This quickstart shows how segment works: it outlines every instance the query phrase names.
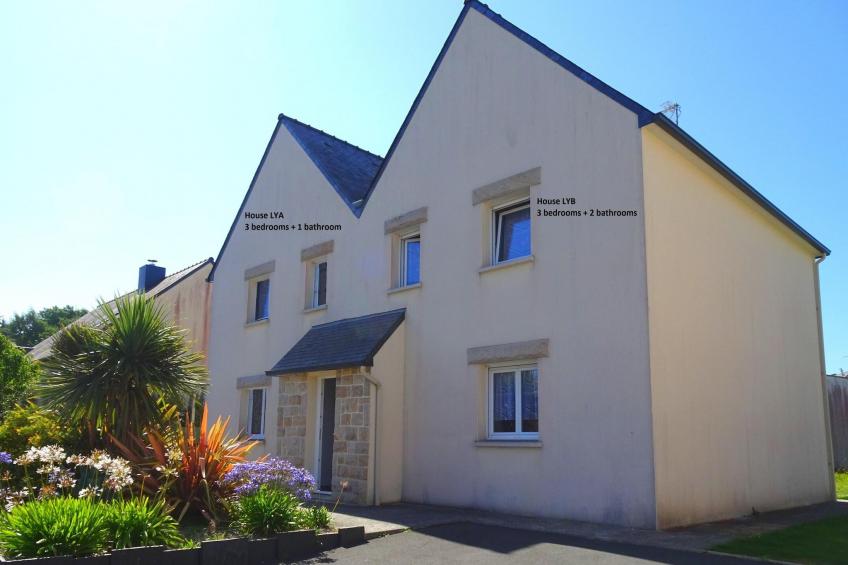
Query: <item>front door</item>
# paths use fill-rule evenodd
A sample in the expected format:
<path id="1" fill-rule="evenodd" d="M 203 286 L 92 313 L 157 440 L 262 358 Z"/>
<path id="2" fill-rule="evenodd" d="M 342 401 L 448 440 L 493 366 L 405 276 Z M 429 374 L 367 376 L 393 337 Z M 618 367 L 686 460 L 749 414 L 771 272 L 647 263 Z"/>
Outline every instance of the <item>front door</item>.
<path id="1" fill-rule="evenodd" d="M 320 412 L 320 440 L 319 491 L 332 491 L 332 474 L 333 452 L 335 420 L 336 378 L 328 378 L 321 381 L 322 390 Z"/>

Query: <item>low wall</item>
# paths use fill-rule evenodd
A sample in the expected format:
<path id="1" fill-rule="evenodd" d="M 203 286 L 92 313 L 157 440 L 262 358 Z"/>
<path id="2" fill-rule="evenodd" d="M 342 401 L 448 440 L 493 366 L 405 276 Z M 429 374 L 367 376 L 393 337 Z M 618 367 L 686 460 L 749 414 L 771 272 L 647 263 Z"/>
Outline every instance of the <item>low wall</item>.
<path id="1" fill-rule="evenodd" d="M 109 554 L 81 558 L 65 557 L 52 557 L 16 560 L 11 563 L 32 563 L 36 565 L 218 565 L 268 565 L 309 558 L 331 549 L 354 546 L 364 542 L 364 526 L 340 528 L 337 532 L 316 534 L 311 529 L 284 533 L 273 538 L 261 539 L 236 538 L 201 542 L 201 548 L 168 550 L 160 546 L 115 550 Z"/>
<path id="2" fill-rule="evenodd" d="M 826 378 L 830 413 L 831 437 L 833 449 L 834 465 L 835 469 L 848 469 L 848 378 L 842 377 L 828 376 Z"/>

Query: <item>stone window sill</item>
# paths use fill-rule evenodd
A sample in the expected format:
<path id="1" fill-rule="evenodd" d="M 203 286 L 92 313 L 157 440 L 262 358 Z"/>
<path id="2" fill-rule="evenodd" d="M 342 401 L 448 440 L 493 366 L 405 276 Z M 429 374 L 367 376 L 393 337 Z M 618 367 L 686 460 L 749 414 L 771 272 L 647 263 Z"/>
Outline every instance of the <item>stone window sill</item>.
<path id="1" fill-rule="evenodd" d="M 420 282 L 415 284 L 392 288 L 387 291 L 387 295 L 397 294 L 406 291 L 415 289 L 419 289 L 423 286 Z"/>
<path id="2" fill-rule="evenodd" d="M 261 326 L 269 323 L 269 318 L 265 318 L 263 319 L 250 321 L 245 323 L 244 327 L 247 328 Z"/>
<path id="3" fill-rule="evenodd" d="M 534 261 L 534 255 L 531 255 L 498 263 L 480 268 L 477 272 L 481 275 L 490 272 L 508 268 L 519 265 L 528 264 L 532 264 Z"/>
<path id="4" fill-rule="evenodd" d="M 305 308 L 303 311 L 304 314 L 308 314 L 322 311 L 327 310 L 327 304 L 320 306 L 312 308 Z"/>
<path id="5" fill-rule="evenodd" d="M 543 444 L 540 440 L 478 440 L 474 442 L 475 447 L 482 448 L 541 448 Z"/>

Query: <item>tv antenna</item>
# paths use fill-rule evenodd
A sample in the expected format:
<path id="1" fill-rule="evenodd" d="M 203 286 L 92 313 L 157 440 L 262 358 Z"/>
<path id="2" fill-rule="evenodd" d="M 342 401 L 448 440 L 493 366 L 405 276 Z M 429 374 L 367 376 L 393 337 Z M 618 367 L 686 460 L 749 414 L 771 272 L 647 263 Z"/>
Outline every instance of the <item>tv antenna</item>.
<path id="1" fill-rule="evenodd" d="M 675 121 L 676 126 L 679 121 L 679 116 L 681 112 L 681 107 L 679 103 L 671 101 L 667 101 L 663 103 L 660 111 L 664 114 Z"/>

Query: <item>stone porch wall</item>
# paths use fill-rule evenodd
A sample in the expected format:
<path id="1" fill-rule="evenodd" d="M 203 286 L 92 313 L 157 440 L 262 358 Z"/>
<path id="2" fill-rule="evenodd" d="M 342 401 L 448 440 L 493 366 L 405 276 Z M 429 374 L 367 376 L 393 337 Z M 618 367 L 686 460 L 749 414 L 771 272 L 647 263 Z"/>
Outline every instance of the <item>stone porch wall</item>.
<path id="1" fill-rule="evenodd" d="M 305 459 L 308 399 L 307 394 L 307 374 L 299 373 L 281 377 L 279 402 L 277 422 L 279 453 L 281 457 L 300 467 L 305 466 Z"/>
<path id="2" fill-rule="evenodd" d="M 346 369 L 339 371 L 336 382 L 335 431 L 333 462 L 333 493 L 341 493 L 342 502 L 360 504 L 370 503 L 368 496 L 371 438 L 370 422 L 371 408 L 370 384 L 359 369 Z M 342 483 L 347 483 L 343 492 Z"/>

